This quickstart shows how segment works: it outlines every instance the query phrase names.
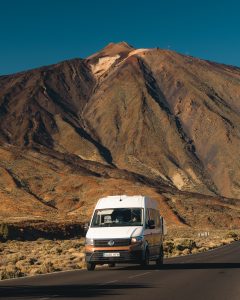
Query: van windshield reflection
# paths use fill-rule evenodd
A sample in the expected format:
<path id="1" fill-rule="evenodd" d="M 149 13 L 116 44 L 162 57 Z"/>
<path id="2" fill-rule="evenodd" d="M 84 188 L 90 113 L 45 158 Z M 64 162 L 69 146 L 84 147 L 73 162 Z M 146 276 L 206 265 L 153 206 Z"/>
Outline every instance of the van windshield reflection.
<path id="1" fill-rule="evenodd" d="M 142 226 L 143 222 L 143 209 L 141 208 L 115 208 L 111 209 L 99 209 L 95 211 L 94 215 L 92 220 L 91 227 L 109 227 L 130 226 Z"/>

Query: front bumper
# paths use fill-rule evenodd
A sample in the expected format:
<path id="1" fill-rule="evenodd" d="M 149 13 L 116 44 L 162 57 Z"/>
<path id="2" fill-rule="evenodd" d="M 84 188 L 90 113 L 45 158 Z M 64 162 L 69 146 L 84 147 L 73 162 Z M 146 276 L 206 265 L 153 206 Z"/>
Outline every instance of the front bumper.
<path id="1" fill-rule="evenodd" d="M 104 257 L 103 254 L 107 252 L 105 251 L 96 251 L 92 253 L 86 253 L 86 262 L 99 263 L 121 263 L 140 262 L 142 259 L 143 255 L 142 251 L 136 251 L 132 252 L 126 251 L 114 251 L 117 252 L 121 255 L 118 257 Z M 112 253 L 114 252 L 112 251 L 108 251 Z"/>
<path id="2" fill-rule="evenodd" d="M 91 262 L 92 263 L 98 264 L 117 263 L 137 263 L 141 262 L 144 256 L 144 252 L 143 247 L 139 246 L 133 248 L 131 247 L 124 247 L 127 249 L 117 249 L 114 247 L 111 249 L 103 249 L 99 248 L 95 249 L 93 247 L 92 251 L 90 251 L 86 248 L 86 254 L 85 258 L 87 263 Z M 104 253 L 118 253 L 121 255 L 117 257 L 114 256 L 112 257 L 106 257 L 105 258 Z"/>

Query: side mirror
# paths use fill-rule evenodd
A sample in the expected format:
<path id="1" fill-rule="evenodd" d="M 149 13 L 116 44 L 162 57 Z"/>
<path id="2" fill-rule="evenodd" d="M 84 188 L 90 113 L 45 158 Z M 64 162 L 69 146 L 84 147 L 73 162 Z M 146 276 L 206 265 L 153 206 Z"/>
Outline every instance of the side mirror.
<path id="1" fill-rule="evenodd" d="M 83 229 L 84 229 L 84 233 L 86 233 L 88 231 L 89 227 L 89 223 L 87 223 L 89 222 L 85 223 Z"/>
<path id="2" fill-rule="evenodd" d="M 154 220 L 149 220 L 148 223 L 148 228 L 150 229 L 154 229 L 155 228 L 155 224 Z"/>

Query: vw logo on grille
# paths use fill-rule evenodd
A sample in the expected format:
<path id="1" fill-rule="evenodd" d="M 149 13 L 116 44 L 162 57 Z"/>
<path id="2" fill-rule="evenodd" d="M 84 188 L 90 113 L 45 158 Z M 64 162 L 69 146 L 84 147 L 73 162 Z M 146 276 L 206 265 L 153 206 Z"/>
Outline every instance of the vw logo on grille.
<path id="1" fill-rule="evenodd" d="M 109 246 L 113 246 L 115 242 L 113 241 L 115 240 L 110 240 L 108 243 Z"/>

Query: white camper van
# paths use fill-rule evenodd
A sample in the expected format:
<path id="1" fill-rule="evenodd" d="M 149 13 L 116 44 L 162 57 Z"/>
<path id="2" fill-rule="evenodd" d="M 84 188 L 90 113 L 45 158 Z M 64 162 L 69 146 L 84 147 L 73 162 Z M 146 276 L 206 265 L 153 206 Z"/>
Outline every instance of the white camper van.
<path id="1" fill-rule="evenodd" d="M 166 233 L 163 219 L 159 213 L 158 206 L 156 201 L 145 196 L 132 196 L 110 196 L 99 199 L 94 211 L 86 236 L 86 261 L 88 270 L 94 270 L 97 264 L 107 264 L 111 267 L 115 266 L 115 263 L 127 263 L 131 262 L 145 265 L 149 264 L 149 260 L 154 260 L 160 266 L 163 262 L 163 235 Z"/>

